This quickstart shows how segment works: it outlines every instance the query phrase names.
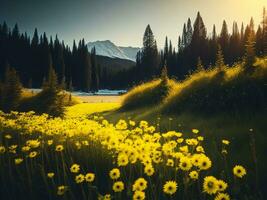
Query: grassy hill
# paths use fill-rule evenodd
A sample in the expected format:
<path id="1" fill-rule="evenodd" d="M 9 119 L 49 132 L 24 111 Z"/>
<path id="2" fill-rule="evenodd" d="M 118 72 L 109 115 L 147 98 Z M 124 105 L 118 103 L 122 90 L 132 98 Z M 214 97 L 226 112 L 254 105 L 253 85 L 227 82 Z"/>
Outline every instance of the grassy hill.
<path id="1" fill-rule="evenodd" d="M 184 112 L 190 112 L 204 114 L 212 114 L 224 112 L 231 113 L 236 113 L 248 111 L 250 112 L 263 111 L 267 111 L 267 59 L 258 59 L 256 63 L 254 64 L 252 72 L 246 73 L 242 64 L 237 64 L 231 67 L 225 67 L 220 70 L 216 68 L 208 70 L 199 71 L 193 74 L 183 81 L 177 82 L 169 79 L 165 84 L 159 79 L 140 85 L 134 88 L 125 95 L 122 104 L 122 110 L 125 111 L 149 106 L 152 110 L 155 108 L 163 113 L 174 114 L 180 114 Z"/>

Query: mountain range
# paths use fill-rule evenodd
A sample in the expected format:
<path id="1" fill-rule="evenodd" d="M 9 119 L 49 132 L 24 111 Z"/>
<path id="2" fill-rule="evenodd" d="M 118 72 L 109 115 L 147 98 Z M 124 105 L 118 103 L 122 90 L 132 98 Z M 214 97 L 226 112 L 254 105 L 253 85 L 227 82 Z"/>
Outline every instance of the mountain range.
<path id="1" fill-rule="evenodd" d="M 101 56 L 105 56 L 111 58 L 117 58 L 126 60 L 130 60 L 135 62 L 137 52 L 142 48 L 134 47 L 125 47 L 117 46 L 112 42 L 109 40 L 104 40 L 106 41 L 101 41 L 89 42 L 87 45 L 89 52 L 94 46 L 96 49 L 96 54 Z"/>

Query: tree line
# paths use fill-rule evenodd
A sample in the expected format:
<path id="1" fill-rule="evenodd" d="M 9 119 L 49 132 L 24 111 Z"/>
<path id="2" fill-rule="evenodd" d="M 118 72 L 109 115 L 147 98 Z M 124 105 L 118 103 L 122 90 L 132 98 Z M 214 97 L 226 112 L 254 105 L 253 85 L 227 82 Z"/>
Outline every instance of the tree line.
<path id="1" fill-rule="evenodd" d="M 200 68 L 207 69 L 213 66 L 228 65 L 233 65 L 235 62 L 244 61 L 247 67 L 252 65 L 256 56 L 263 56 L 267 55 L 267 13 L 264 7 L 263 11 L 261 24 L 255 29 L 254 21 L 252 17 L 250 23 L 246 26 L 242 23 L 240 30 L 237 23 L 233 22 L 232 32 L 230 33 L 228 26 L 224 19 L 220 32 L 218 34 L 214 24 L 211 36 L 207 36 L 207 29 L 199 11 L 193 25 L 192 25 L 190 17 L 185 25 L 184 23 L 182 36 L 178 36 L 178 42 L 177 47 L 173 46 L 171 41 L 166 36 L 165 45 L 163 50 L 158 51 L 157 44 L 152 31 L 150 25 L 147 26 L 143 38 L 143 49 L 137 54 L 136 61 L 136 67 L 129 73 L 129 77 L 132 77 L 132 82 L 138 82 L 150 79 L 159 75 L 163 67 L 167 66 L 168 75 L 180 80 L 185 78 L 193 72 Z M 135 77 L 131 75 L 135 73 Z"/>
<path id="2" fill-rule="evenodd" d="M 35 29 L 32 39 L 25 33 L 20 33 L 17 23 L 12 30 L 8 27 L 5 22 L 0 25 L 0 75 L 2 79 L 6 69 L 9 65 L 16 70 L 24 87 L 29 87 L 40 88 L 47 78 L 50 66 L 53 67 L 57 75 L 58 80 L 66 90 L 74 88 L 78 90 L 89 91 L 97 91 L 99 87 L 99 65 L 97 64 L 96 53 L 94 48 L 89 52 L 85 43 L 84 39 L 80 40 L 77 45 L 74 40 L 72 49 L 59 40 L 58 37 L 48 39 L 46 33 L 44 33 L 39 36 L 37 29 Z"/>

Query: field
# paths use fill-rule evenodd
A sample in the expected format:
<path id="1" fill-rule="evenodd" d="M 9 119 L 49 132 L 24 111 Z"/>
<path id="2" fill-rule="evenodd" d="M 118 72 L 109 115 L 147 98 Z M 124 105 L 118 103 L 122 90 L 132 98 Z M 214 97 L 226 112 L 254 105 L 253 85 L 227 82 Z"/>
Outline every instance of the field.
<path id="1" fill-rule="evenodd" d="M 142 120 L 142 110 L 134 112 L 121 112 L 119 103 L 86 103 L 73 106 L 67 108 L 65 118 L 50 118 L 46 115 L 38 116 L 31 112 L 27 113 L 20 113 L 0 114 L 0 149 L 1 199 L 124 199 L 213 199 L 217 200 L 230 199 L 264 199 L 256 185 L 260 183 L 255 174 L 259 174 L 255 167 L 256 162 L 253 156 L 256 149 L 253 133 L 258 134 L 260 130 L 247 130 L 248 123 L 243 130 L 240 130 L 242 120 L 218 126 L 219 122 L 226 123 L 227 119 L 219 118 L 207 121 L 193 116 L 181 116 L 174 119 L 169 116 L 157 116 L 151 117 L 146 121 Z M 236 124 L 236 133 L 231 136 L 229 130 L 233 131 L 234 124 Z"/>
<path id="2" fill-rule="evenodd" d="M 145 199 L 154 200 L 180 199 L 187 200 L 228 200 L 232 199 L 249 200 L 262 200 L 267 198 L 264 192 L 266 185 L 267 171 L 266 154 L 266 93 L 267 59 L 258 59 L 250 73 L 243 70 L 241 63 L 234 66 L 196 71 L 185 80 L 178 82 L 162 75 L 161 77 L 134 87 L 123 96 L 103 95 L 83 96 L 83 94 L 74 96 L 64 90 L 59 92 L 62 97 L 62 110 L 63 114 L 58 117 L 52 117 L 47 114 L 39 114 L 32 112 L 14 112 L 6 113 L 0 112 L 0 175 L 0 195 L 0 199 L 25 199 L 106 200 L 110 199 L 121 200 L 141 200 Z M 30 99 L 39 95 L 23 90 L 22 100 L 32 106 Z M 38 108 L 44 97 L 35 103 Z"/>
<path id="3" fill-rule="evenodd" d="M 96 95 L 94 96 L 75 96 L 78 97 L 82 102 L 87 103 L 116 103 L 120 102 L 121 98 L 121 96 L 117 95 L 112 95 L 114 96 L 108 95 Z"/>

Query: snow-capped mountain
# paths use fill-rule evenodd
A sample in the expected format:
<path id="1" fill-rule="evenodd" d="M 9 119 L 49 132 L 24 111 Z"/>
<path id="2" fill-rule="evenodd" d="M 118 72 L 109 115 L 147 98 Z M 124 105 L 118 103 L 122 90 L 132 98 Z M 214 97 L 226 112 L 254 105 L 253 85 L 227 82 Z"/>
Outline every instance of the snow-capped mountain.
<path id="1" fill-rule="evenodd" d="M 136 59 L 136 55 L 140 48 L 132 47 L 121 47 L 117 46 L 109 40 L 105 40 L 107 41 L 100 41 L 90 42 L 87 44 L 89 52 L 94 46 L 96 49 L 96 54 L 99 55 L 106 56 L 112 58 L 117 58 L 135 61 Z"/>

